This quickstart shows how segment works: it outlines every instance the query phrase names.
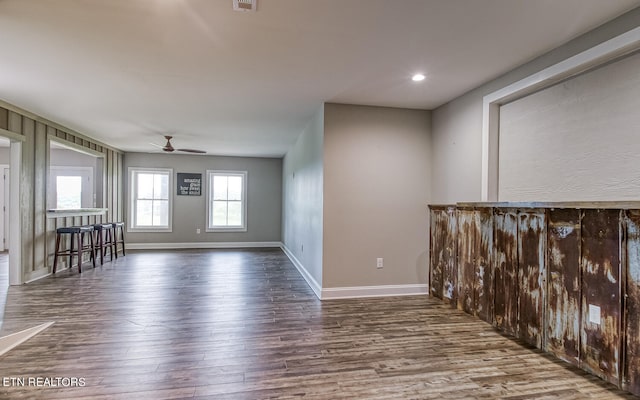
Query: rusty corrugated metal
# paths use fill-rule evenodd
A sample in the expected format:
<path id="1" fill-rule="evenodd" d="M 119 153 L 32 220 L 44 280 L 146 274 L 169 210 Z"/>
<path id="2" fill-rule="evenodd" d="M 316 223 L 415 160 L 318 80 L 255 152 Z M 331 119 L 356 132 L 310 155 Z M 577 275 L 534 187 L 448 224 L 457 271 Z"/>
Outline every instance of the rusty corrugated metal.
<path id="1" fill-rule="evenodd" d="M 621 225 L 620 210 L 583 210 L 582 225 L 582 255 L 581 259 L 582 285 L 580 367 L 613 383 L 618 383 L 619 375 L 621 320 L 620 248 L 621 242 Z"/>
<path id="2" fill-rule="evenodd" d="M 627 280 L 626 289 L 626 306 L 625 319 L 626 323 L 625 338 L 625 362 L 623 384 L 623 388 L 637 395 L 640 395 L 640 210 L 627 211 L 626 228 L 626 239 L 625 243 L 626 251 L 626 276 Z"/>
<path id="3" fill-rule="evenodd" d="M 479 318 L 489 323 L 493 322 L 494 283 L 493 276 L 493 265 L 491 262 L 491 255 L 493 251 L 493 211 L 491 207 L 476 209 L 477 216 L 479 220 L 479 225 L 480 233 L 478 237 L 479 243 L 475 246 L 478 252 L 475 258 L 476 275 L 475 288 L 475 297 L 476 311 Z"/>
<path id="4" fill-rule="evenodd" d="M 581 300 L 580 275 L 580 211 L 576 209 L 550 209 L 549 213 L 548 228 L 548 262 L 546 342 L 545 350 L 570 363 L 577 365 L 579 361 L 580 309 Z"/>
<path id="5" fill-rule="evenodd" d="M 446 208 L 446 224 L 442 224 L 442 229 L 445 229 L 444 237 L 443 241 L 445 250 L 443 253 L 443 299 L 449 303 L 453 307 L 457 307 L 458 289 L 458 270 L 456 256 L 457 258 L 457 229 L 456 208 L 452 206 Z"/>
<path id="6" fill-rule="evenodd" d="M 455 234 L 455 206 L 443 206 L 441 207 L 432 207 L 430 213 L 431 226 L 430 245 L 430 293 L 436 297 L 442 299 L 449 294 L 449 288 L 445 284 L 445 270 L 451 270 L 455 261 L 455 243 L 456 239 Z"/>
<path id="7" fill-rule="evenodd" d="M 430 211 L 430 292 L 432 296 L 442 299 L 443 289 L 443 256 L 445 252 L 444 240 L 443 240 L 446 229 L 445 230 L 442 223 L 446 224 L 446 212 L 440 209 L 432 208 Z"/>
<path id="8" fill-rule="evenodd" d="M 458 300 L 458 308 L 472 315 L 476 314 L 477 307 L 475 289 L 476 267 L 476 257 L 479 252 L 480 234 L 480 222 L 479 213 L 472 209 L 458 208 L 457 214 L 458 232 L 457 251 L 458 249 L 458 285 L 459 289 Z"/>
<path id="9" fill-rule="evenodd" d="M 494 323 L 497 328 L 509 334 L 517 335 L 518 287 L 517 233 L 518 229 L 517 215 L 514 209 L 494 209 L 494 243 L 492 259 L 494 272 Z"/>
<path id="10" fill-rule="evenodd" d="M 518 218 L 518 281 L 519 285 L 518 314 L 518 336 L 528 343 L 542 349 L 543 333 L 544 304 L 546 291 L 546 264 L 545 260 L 546 238 L 546 216 L 544 211 L 536 210 L 520 211 Z"/>

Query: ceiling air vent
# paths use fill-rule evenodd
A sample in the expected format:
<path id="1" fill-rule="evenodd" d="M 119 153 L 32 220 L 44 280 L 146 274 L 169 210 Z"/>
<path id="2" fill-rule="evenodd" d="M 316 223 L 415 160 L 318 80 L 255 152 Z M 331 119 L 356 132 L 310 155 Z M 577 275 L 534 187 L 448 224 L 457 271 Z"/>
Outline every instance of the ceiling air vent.
<path id="1" fill-rule="evenodd" d="M 254 11 L 256 10 L 256 6 L 257 0 L 233 0 L 233 9 L 236 11 Z"/>

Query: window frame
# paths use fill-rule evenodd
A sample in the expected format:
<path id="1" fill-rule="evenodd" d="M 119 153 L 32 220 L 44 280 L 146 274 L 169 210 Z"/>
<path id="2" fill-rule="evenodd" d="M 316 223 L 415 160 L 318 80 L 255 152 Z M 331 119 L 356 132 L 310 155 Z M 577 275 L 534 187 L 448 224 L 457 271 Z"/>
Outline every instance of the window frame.
<path id="1" fill-rule="evenodd" d="M 67 166 L 57 165 L 55 166 L 50 166 L 48 175 L 49 181 L 47 189 L 47 208 L 57 210 L 75 210 L 87 208 L 95 208 L 97 199 L 96 197 L 95 176 L 94 166 Z M 80 189 L 81 193 L 81 203 L 80 207 L 74 208 L 60 208 L 58 205 L 58 197 L 57 178 L 62 176 L 71 177 L 73 176 L 81 178 L 81 185 Z M 84 201 L 88 196 L 89 205 Z M 88 178 L 88 182 L 85 183 L 85 178 Z"/>
<path id="2" fill-rule="evenodd" d="M 217 170 L 206 170 L 206 222 L 205 232 L 247 232 L 247 191 L 248 171 Z M 210 225 L 213 202 L 213 176 L 242 176 L 241 206 L 242 218 L 242 226 L 222 226 Z"/>
<path id="3" fill-rule="evenodd" d="M 174 200 L 173 191 L 173 168 L 128 167 L 129 187 L 129 224 L 127 224 L 127 232 L 172 232 L 172 227 L 173 205 Z M 137 226 L 135 222 L 136 220 L 136 201 L 138 200 L 137 195 L 137 175 L 141 173 L 163 174 L 168 176 L 168 192 L 167 196 L 168 204 L 168 221 L 167 226 L 160 226 L 156 227 L 152 226 Z"/>

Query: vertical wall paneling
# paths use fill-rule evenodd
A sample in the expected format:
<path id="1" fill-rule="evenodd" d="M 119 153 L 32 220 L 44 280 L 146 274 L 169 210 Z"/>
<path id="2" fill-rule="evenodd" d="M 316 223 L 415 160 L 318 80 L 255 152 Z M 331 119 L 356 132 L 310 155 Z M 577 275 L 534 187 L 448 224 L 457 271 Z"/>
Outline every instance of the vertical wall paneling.
<path id="1" fill-rule="evenodd" d="M 458 208 L 457 216 L 458 228 L 458 239 L 457 243 L 458 259 L 458 286 L 459 290 L 458 299 L 458 308 L 472 315 L 476 315 L 477 310 L 475 289 L 476 271 L 476 257 L 479 253 L 480 233 L 480 222 L 479 213 L 470 208 Z"/>
<path id="2" fill-rule="evenodd" d="M 430 294 L 437 298 L 443 299 L 443 271 L 445 262 L 446 252 L 445 239 L 447 230 L 443 225 L 447 224 L 446 212 L 444 210 L 431 208 L 430 213 L 430 274 Z"/>
<path id="3" fill-rule="evenodd" d="M 8 130 L 8 124 L 9 112 L 7 109 L 0 107 L 0 129 L 4 129 Z"/>
<path id="4" fill-rule="evenodd" d="M 626 273 L 627 283 L 626 287 L 625 318 L 626 323 L 625 340 L 625 362 L 624 371 L 623 388 L 636 394 L 640 394 L 640 210 L 627 211 L 626 226 Z"/>
<path id="5" fill-rule="evenodd" d="M 48 179 L 47 175 L 48 155 L 49 157 L 47 133 L 46 125 L 40 122 L 36 122 L 35 127 L 35 132 L 34 151 L 35 155 L 34 164 L 34 213 L 33 236 L 34 240 L 33 249 L 33 266 L 34 270 L 39 268 L 46 267 L 46 263 L 48 250 L 47 239 L 46 214 L 47 206 L 46 202 L 47 186 Z"/>
<path id="6" fill-rule="evenodd" d="M 476 278 L 475 293 L 476 297 L 475 301 L 479 318 L 489 323 L 493 323 L 494 295 L 493 264 L 491 261 L 491 255 L 493 247 L 493 235 L 494 231 L 493 222 L 493 208 L 485 207 L 475 210 L 478 214 L 480 232 L 478 245 L 476 247 L 478 251 L 476 258 Z"/>
<path id="7" fill-rule="evenodd" d="M 518 222 L 515 210 L 505 209 L 494 209 L 494 242 L 493 255 L 495 291 L 494 296 L 494 323 L 497 328 L 508 334 L 517 336 L 518 324 L 518 256 L 517 252 Z"/>
<path id="8" fill-rule="evenodd" d="M 582 256 L 581 260 L 582 276 L 582 314 L 580 364 L 582 368 L 613 383 L 618 383 L 619 374 L 621 316 L 620 251 L 620 211 L 613 209 L 604 210 L 596 209 L 583 210 L 582 227 Z"/>
<path id="9" fill-rule="evenodd" d="M 568 362 L 577 365 L 579 360 L 580 310 L 581 296 L 580 257 L 581 238 L 580 209 L 550 209 L 548 224 L 548 253 L 547 311 L 546 318 L 547 324 L 545 350 Z"/>
<path id="10" fill-rule="evenodd" d="M 111 219 L 113 215 L 112 211 L 114 206 L 114 197 L 112 180 L 108 178 L 109 179 L 109 183 L 106 188 L 106 195 L 107 199 L 106 206 L 108 210 L 106 217 L 107 219 Z M 113 152 L 107 149 L 105 156 L 104 167 L 109 177 L 112 177 L 114 168 L 113 163 Z"/>
<path id="11" fill-rule="evenodd" d="M 30 119 L 19 117 L 22 118 L 21 128 L 21 132 L 25 138 L 22 147 L 23 151 L 22 158 L 22 169 L 20 211 L 21 215 L 22 237 L 22 259 L 23 277 L 26 281 L 32 279 L 36 268 L 34 265 L 34 218 L 35 214 L 34 205 L 35 179 L 35 123 Z"/>
<path id="12" fill-rule="evenodd" d="M 21 226 L 21 251 L 22 283 L 48 275 L 52 266 L 56 229 L 65 226 L 96 223 L 105 220 L 122 220 L 123 208 L 122 178 L 118 175 L 122 173 L 122 155 L 119 151 L 107 148 L 87 137 L 65 131 L 42 119 L 34 120 L 12 109 L 0 108 L 0 128 L 22 136 L 20 176 L 20 208 L 18 212 Z M 108 209 L 106 216 L 65 217 L 47 218 L 47 193 L 48 177 L 49 137 L 58 138 L 91 150 L 95 150 L 103 154 L 103 192 L 104 202 L 103 207 Z"/>
<path id="13" fill-rule="evenodd" d="M 546 219 L 545 212 L 540 210 L 528 210 L 519 212 L 518 241 L 518 281 L 519 285 L 518 298 L 518 325 L 519 337 L 528 343 L 541 349 L 544 334 L 543 325 L 543 319 L 546 279 L 545 261 L 546 231 Z"/>

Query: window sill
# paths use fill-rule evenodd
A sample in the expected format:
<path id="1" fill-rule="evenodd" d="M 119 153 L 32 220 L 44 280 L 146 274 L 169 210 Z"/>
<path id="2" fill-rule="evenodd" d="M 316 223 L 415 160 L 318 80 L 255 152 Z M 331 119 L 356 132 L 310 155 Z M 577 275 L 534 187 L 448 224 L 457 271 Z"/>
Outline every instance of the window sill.
<path id="1" fill-rule="evenodd" d="M 47 218 L 59 218 L 80 216 L 101 215 L 105 214 L 107 212 L 107 208 L 83 208 L 79 209 L 51 209 L 47 210 Z"/>
<path id="2" fill-rule="evenodd" d="M 204 231 L 214 233 L 219 233 L 230 232 L 228 233 L 235 232 L 247 232 L 247 228 L 245 227 L 243 228 L 208 228 Z"/>

